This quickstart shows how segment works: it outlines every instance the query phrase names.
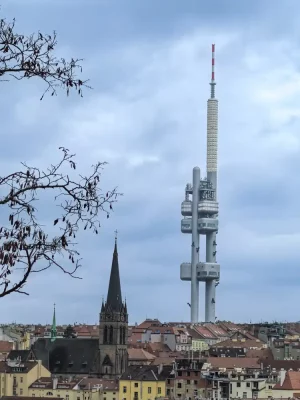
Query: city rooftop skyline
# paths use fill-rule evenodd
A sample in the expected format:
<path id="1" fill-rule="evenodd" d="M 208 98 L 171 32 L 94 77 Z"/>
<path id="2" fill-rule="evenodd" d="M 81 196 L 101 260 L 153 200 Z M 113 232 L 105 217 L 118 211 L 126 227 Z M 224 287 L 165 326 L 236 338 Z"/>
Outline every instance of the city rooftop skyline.
<path id="1" fill-rule="evenodd" d="M 64 93 L 39 101 L 44 86 L 35 81 L 2 83 L 1 109 L 4 116 L 0 154 L 1 174 L 16 170 L 22 161 L 43 167 L 59 158 L 58 147 L 63 145 L 78 155 L 78 171 L 84 172 L 96 161 L 107 161 L 102 178 L 104 191 L 117 186 L 123 194 L 110 218 L 103 218 L 99 236 L 84 232 L 77 237 L 84 267 L 78 271 L 83 280 L 73 279 L 54 269 L 32 276 L 27 287 L 31 296 L 12 294 L 0 301 L 1 322 L 51 321 L 53 302 L 57 304 L 57 319 L 67 324 L 76 321 L 97 322 L 103 296 L 106 298 L 114 244 L 114 230 L 118 230 L 118 247 L 122 292 L 127 302 L 130 323 L 140 322 L 147 316 L 166 321 L 189 321 L 190 285 L 180 280 L 179 264 L 190 259 L 190 238 L 180 233 L 180 206 L 184 198 L 183 187 L 191 178 L 191 169 L 198 164 L 204 177 L 206 158 L 206 112 L 210 75 L 211 43 L 217 43 L 217 95 L 219 102 L 219 166 L 218 199 L 220 206 L 218 245 L 218 261 L 222 267 L 220 284 L 217 289 L 216 319 L 236 321 L 299 320 L 295 305 L 298 298 L 300 275 L 298 264 L 300 178 L 297 173 L 300 165 L 299 106 L 300 77 L 299 26 L 297 19 L 300 3 L 292 0 L 279 5 L 270 0 L 249 2 L 216 1 L 203 4 L 198 1 L 181 2 L 172 0 L 141 2 L 137 0 L 118 1 L 62 0 L 58 1 L 2 0 L 1 15 L 10 20 L 16 17 L 16 31 L 22 33 L 57 31 L 59 56 L 84 58 L 83 76 L 91 79 L 92 91 L 86 90 L 83 98 L 76 96 L 66 97 Z M 43 197 L 44 202 L 49 202 L 49 215 L 42 215 L 43 223 L 53 225 L 50 200 Z M 205 291 L 201 290 L 200 307 L 202 311 Z M 203 243 L 199 253 L 204 256 Z"/>

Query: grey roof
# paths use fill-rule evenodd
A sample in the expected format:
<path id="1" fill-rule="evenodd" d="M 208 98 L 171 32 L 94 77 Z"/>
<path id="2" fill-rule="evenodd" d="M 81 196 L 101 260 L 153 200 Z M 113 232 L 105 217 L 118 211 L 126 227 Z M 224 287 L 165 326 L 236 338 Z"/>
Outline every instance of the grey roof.
<path id="1" fill-rule="evenodd" d="M 172 366 L 163 366 L 160 370 L 160 366 L 146 365 L 133 365 L 128 367 L 126 371 L 121 376 L 120 380 L 129 380 L 158 381 L 165 381 L 170 375 L 172 370 Z"/>
<path id="2" fill-rule="evenodd" d="M 106 303 L 109 308 L 113 311 L 121 311 L 122 307 L 123 307 L 122 300 L 121 287 L 119 269 L 118 258 L 117 245 L 117 241 L 115 241 L 115 245 L 114 250 L 112 264 L 108 290 L 107 301 Z"/>
<path id="3" fill-rule="evenodd" d="M 10 360 L 15 360 L 20 359 L 20 360 L 22 363 L 27 361 L 30 359 L 35 359 L 34 355 L 33 355 L 31 350 L 11 350 L 8 355 L 7 358 Z"/>
<path id="4" fill-rule="evenodd" d="M 58 339 L 51 343 L 51 339 L 39 338 L 34 344 L 32 348 L 37 359 L 41 360 L 44 366 L 49 369 L 51 373 L 64 374 L 96 374 L 98 371 L 99 347 L 98 339 L 70 339 L 66 338 Z"/>
<path id="5" fill-rule="evenodd" d="M 246 351 L 245 353 L 244 348 L 237 348 L 215 347 L 211 347 L 208 351 L 210 357 L 242 357 L 240 356 L 245 357 L 246 355 Z"/>

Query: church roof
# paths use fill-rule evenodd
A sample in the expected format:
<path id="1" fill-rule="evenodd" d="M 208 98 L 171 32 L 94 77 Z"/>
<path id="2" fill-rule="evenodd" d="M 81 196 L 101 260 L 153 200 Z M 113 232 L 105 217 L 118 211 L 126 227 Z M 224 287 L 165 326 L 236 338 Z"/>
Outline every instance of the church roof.
<path id="1" fill-rule="evenodd" d="M 99 343 L 97 339 L 69 339 L 65 338 L 61 339 L 59 338 L 52 342 L 51 339 L 45 338 L 40 338 L 33 344 L 32 349 L 37 359 L 42 361 L 42 363 L 51 373 L 72 374 L 87 374 L 97 372 L 95 371 L 96 365 L 96 361 L 98 354 Z"/>
<path id="2" fill-rule="evenodd" d="M 117 241 L 116 239 L 114 250 L 111 271 L 108 292 L 106 305 L 112 310 L 110 311 L 117 311 L 117 312 L 121 310 L 123 306 L 122 301 L 122 300 L 120 277 L 118 259 L 117 245 Z"/>

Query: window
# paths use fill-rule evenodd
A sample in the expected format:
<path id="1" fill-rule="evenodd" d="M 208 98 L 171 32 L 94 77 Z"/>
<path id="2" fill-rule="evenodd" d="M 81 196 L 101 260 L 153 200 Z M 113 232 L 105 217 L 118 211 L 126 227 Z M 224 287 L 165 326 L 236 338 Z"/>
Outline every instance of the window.
<path id="1" fill-rule="evenodd" d="M 20 389 L 20 395 L 23 395 L 23 389 Z"/>
<path id="2" fill-rule="evenodd" d="M 178 371 L 178 376 L 182 376 L 182 371 Z"/>
<path id="3" fill-rule="evenodd" d="M 66 400 L 69 400 L 69 394 L 66 395 Z"/>
<path id="4" fill-rule="evenodd" d="M 161 387 L 158 387 L 158 394 L 161 394 Z"/>
<path id="5" fill-rule="evenodd" d="M 49 391 L 49 392 L 46 393 L 46 396 L 53 396 L 53 393 Z"/>
<path id="6" fill-rule="evenodd" d="M 187 380 L 187 384 L 190 384 L 190 380 Z"/>
<path id="7" fill-rule="evenodd" d="M 167 384 L 170 384 L 170 379 L 167 379 Z"/>
<path id="8" fill-rule="evenodd" d="M 77 395 L 77 400 L 81 400 L 79 395 L 78 397 Z"/>
<path id="9" fill-rule="evenodd" d="M 32 397 L 35 397 L 35 394 L 32 394 Z"/>
<path id="10" fill-rule="evenodd" d="M 151 394 L 151 387 L 148 387 L 148 394 Z"/>
<path id="11" fill-rule="evenodd" d="M 106 325 L 104 329 L 103 342 L 105 344 L 107 344 L 108 340 L 108 328 Z"/>
<path id="12" fill-rule="evenodd" d="M 170 394 L 170 389 L 167 389 L 167 396 L 171 395 Z"/>
<path id="13" fill-rule="evenodd" d="M 137 399 L 138 397 L 138 392 L 134 392 L 134 399 Z"/>
<path id="14" fill-rule="evenodd" d="M 268 389 L 272 389 L 272 385 L 270 385 L 269 384 Z"/>
<path id="15" fill-rule="evenodd" d="M 188 376 L 190 376 L 190 372 L 188 370 L 187 375 Z"/>
<path id="16" fill-rule="evenodd" d="M 195 376 L 198 376 L 198 372 L 196 370 L 195 372 Z"/>
<path id="17" fill-rule="evenodd" d="M 198 381 L 196 380 L 194 380 L 194 384 L 197 385 L 198 383 Z"/>
<path id="18" fill-rule="evenodd" d="M 250 387 L 250 383 L 248 381 L 246 384 L 247 387 Z"/>
<path id="19" fill-rule="evenodd" d="M 243 392 L 243 399 L 247 399 L 247 392 Z"/>
<path id="20" fill-rule="evenodd" d="M 237 382 L 237 387 L 241 387 L 241 383 L 239 382 Z"/>
<path id="21" fill-rule="evenodd" d="M 23 377 L 20 377 L 20 383 L 23 383 Z"/>
<path id="22" fill-rule="evenodd" d="M 182 386 L 181 382 L 180 384 L 179 382 L 177 385 L 177 388 L 181 388 Z"/>
<path id="23" fill-rule="evenodd" d="M 127 391 L 127 387 L 125 386 L 123 386 L 123 393 L 126 393 Z"/>
<path id="24" fill-rule="evenodd" d="M 136 382 L 135 381 L 134 387 L 138 387 L 138 383 Z"/>

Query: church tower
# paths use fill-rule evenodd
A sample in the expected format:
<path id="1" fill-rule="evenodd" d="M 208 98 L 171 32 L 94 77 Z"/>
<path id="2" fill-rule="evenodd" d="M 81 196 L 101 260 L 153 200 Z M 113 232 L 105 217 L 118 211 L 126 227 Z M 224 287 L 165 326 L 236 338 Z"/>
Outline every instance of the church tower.
<path id="1" fill-rule="evenodd" d="M 99 335 L 100 365 L 100 375 L 106 378 L 115 378 L 120 376 L 127 369 L 128 363 L 127 340 L 128 342 L 128 315 L 126 302 L 122 302 L 120 278 L 117 247 L 117 238 L 116 236 L 108 291 L 106 302 L 102 303 L 100 316 Z"/>

